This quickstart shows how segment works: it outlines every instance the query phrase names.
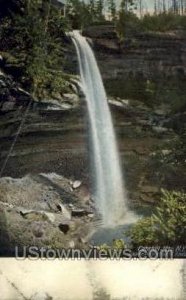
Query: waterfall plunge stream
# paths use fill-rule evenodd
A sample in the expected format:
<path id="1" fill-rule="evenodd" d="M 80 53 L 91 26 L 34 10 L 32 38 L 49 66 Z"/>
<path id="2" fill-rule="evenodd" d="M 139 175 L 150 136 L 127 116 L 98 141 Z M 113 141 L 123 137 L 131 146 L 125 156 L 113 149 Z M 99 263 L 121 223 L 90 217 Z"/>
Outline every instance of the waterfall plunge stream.
<path id="1" fill-rule="evenodd" d="M 95 201 L 97 211 L 100 213 L 103 225 L 107 227 L 114 226 L 125 223 L 130 223 L 130 220 L 127 220 L 130 214 L 129 214 L 127 206 L 127 200 L 120 167 L 119 155 L 118 153 L 112 120 L 105 90 L 103 84 L 101 76 L 94 54 L 85 37 L 83 37 L 78 31 L 74 31 L 70 34 L 75 45 L 78 57 L 81 78 L 83 91 L 85 95 L 87 103 L 89 117 L 92 158 L 93 174 L 93 197 Z"/>

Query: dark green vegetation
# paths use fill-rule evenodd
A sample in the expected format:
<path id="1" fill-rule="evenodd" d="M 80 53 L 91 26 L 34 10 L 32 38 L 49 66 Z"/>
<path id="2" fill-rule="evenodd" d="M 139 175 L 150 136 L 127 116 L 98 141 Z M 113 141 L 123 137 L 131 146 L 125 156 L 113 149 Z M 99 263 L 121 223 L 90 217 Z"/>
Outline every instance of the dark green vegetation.
<path id="1" fill-rule="evenodd" d="M 68 30 L 68 26 L 66 21 L 62 15 L 61 10 L 51 4 L 51 1 L 14 1 L 12 0 L 5 4 L 1 1 L 0 5 L 4 5 L 5 9 L 1 14 L 1 18 L 0 37 L 1 41 L 0 50 L 5 61 L 5 70 L 10 74 L 28 90 L 35 97 L 41 99 L 50 95 L 62 92 L 68 90 L 68 84 L 69 76 L 63 71 L 64 57 L 67 45 L 67 41 L 63 31 Z"/>
<path id="2" fill-rule="evenodd" d="M 162 32 L 172 30 L 181 29 L 185 30 L 186 28 L 186 16 L 174 15 L 176 14 L 171 13 L 165 14 L 167 13 L 162 13 L 158 15 L 151 15 L 153 16 L 147 15 L 146 14 L 139 24 L 139 28 L 142 30 L 147 31 L 158 31 Z"/>
<path id="3" fill-rule="evenodd" d="M 179 75 L 181 76 L 172 76 L 171 78 L 163 77 L 162 78 L 155 76 L 151 79 L 143 78 L 143 76 L 140 76 L 134 80 L 133 77 L 128 76 L 125 80 L 123 78 L 119 79 L 112 79 L 105 83 L 106 88 L 108 92 L 112 97 L 116 96 L 121 98 L 124 97 L 127 99 L 135 99 L 144 102 L 147 106 L 151 108 L 155 108 L 159 105 L 163 104 L 170 105 L 171 109 L 171 113 L 176 113 L 185 110 L 186 106 L 186 101 L 185 97 L 186 91 L 186 81 L 185 76 Z"/>
<path id="4" fill-rule="evenodd" d="M 144 15 L 144 17 L 140 19 L 132 12 L 127 12 L 123 11 L 120 9 L 119 13 L 118 18 L 116 21 L 116 28 L 118 35 L 121 40 L 125 38 L 126 33 L 131 32 L 131 33 L 142 32 L 164 32 L 178 30 L 186 30 L 186 16 L 184 15 L 175 15 L 175 14 L 171 12 L 167 13 L 161 13 L 157 15 L 149 15 L 151 14 Z"/>
<path id="5" fill-rule="evenodd" d="M 157 245 L 161 246 L 166 245 L 171 245 L 169 246 L 177 245 L 185 244 L 186 221 L 186 208 L 185 204 L 186 198 L 186 194 L 179 192 L 173 192 L 163 191 L 163 196 L 162 196 L 154 214 L 150 217 L 143 218 L 134 225 L 129 232 L 129 236 L 131 237 L 133 246 L 136 247 L 142 245 L 148 246 Z"/>

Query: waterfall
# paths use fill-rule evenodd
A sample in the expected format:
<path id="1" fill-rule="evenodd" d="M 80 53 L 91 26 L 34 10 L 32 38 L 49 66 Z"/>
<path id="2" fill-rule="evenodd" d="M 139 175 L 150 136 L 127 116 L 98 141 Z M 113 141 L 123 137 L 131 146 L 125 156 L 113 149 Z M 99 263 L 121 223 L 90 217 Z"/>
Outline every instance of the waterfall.
<path id="1" fill-rule="evenodd" d="M 113 124 L 106 94 L 99 69 L 95 57 L 91 48 L 85 38 L 78 31 L 74 31 L 70 34 L 75 45 L 78 57 L 81 79 L 84 93 L 86 98 L 88 109 L 90 127 L 91 149 L 91 155 L 93 170 L 93 197 L 95 201 L 97 211 L 101 214 L 102 220 L 104 226 L 114 226 L 123 223 L 128 211 L 127 204 L 127 200 L 121 172 L 119 156 L 116 144 L 116 140 L 114 132 Z"/>

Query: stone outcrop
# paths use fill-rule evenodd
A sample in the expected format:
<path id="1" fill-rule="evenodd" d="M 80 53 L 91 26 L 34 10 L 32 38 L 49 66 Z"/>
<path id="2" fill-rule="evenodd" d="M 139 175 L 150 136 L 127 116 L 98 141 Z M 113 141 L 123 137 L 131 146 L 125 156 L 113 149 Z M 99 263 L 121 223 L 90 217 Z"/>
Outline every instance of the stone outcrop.
<path id="1" fill-rule="evenodd" d="M 81 186 L 76 191 L 71 189 L 70 180 L 53 173 L 51 174 L 28 175 L 22 178 L 16 179 L 9 177 L 0 178 L 0 242 L 1 246 L 0 251 L 0 255 L 15 255 L 15 245 L 20 253 L 24 252 L 23 246 L 27 247 L 31 246 L 57 249 L 78 247 L 82 248 L 87 247 L 86 237 L 90 230 L 93 219 L 89 214 L 94 214 L 94 210 L 89 206 L 90 197 L 85 201 L 80 196 Z M 76 213 L 81 211 L 81 213 Z"/>
<path id="2" fill-rule="evenodd" d="M 102 75 L 104 79 L 114 79 L 120 77 L 124 78 L 129 75 L 135 77 L 139 75 L 148 78 L 164 74 L 166 76 L 174 76 L 186 74 L 186 33 L 181 31 L 168 32 L 164 33 L 157 32 L 137 33 L 127 34 L 123 42 L 119 42 L 114 27 L 110 26 L 99 26 L 94 27 L 90 27 L 83 32 L 89 39 L 95 51 L 101 70 Z"/>
<path id="3" fill-rule="evenodd" d="M 7 167 L 3 175 L 14 176 L 21 176 L 31 172 L 50 172 L 55 171 L 61 174 L 78 178 L 83 172 L 82 170 L 86 169 L 86 162 L 81 160 L 81 157 L 86 158 L 86 150 L 83 142 L 85 138 L 83 128 L 83 109 L 80 108 L 79 97 L 75 94 L 64 94 L 61 100 L 52 99 L 50 100 L 36 101 L 32 99 L 31 95 L 22 89 L 9 77 L 1 73 L 0 78 L 1 91 L 0 98 L 0 113 L 1 117 L 0 126 L 0 136 L 1 142 L 0 147 L 1 155 L 0 160 L 2 165 L 19 129 L 21 122 L 25 117 L 25 121 L 21 129 L 21 133 L 18 138 L 14 148 L 10 156 Z M 27 111 L 28 105 L 30 110 Z"/>

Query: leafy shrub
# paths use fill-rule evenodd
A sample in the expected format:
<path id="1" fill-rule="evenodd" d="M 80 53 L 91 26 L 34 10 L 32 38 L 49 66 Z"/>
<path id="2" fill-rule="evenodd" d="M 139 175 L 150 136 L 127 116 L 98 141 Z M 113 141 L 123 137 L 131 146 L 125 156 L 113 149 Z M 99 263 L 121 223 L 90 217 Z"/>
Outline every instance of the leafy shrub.
<path id="1" fill-rule="evenodd" d="M 132 241 L 134 247 L 140 246 L 167 245 L 184 244 L 185 240 L 186 228 L 186 194 L 179 192 L 171 192 L 163 190 L 163 195 L 158 206 L 157 205 L 156 212 L 150 217 L 144 218 L 140 220 L 129 230 L 128 234 Z"/>
<path id="2" fill-rule="evenodd" d="M 125 242 L 121 239 L 115 239 L 112 241 L 112 245 L 110 246 L 106 244 L 106 243 L 99 246 L 98 249 L 101 250 L 106 251 L 104 252 L 115 250 L 120 250 L 124 249 L 126 245 L 125 246 Z"/>

